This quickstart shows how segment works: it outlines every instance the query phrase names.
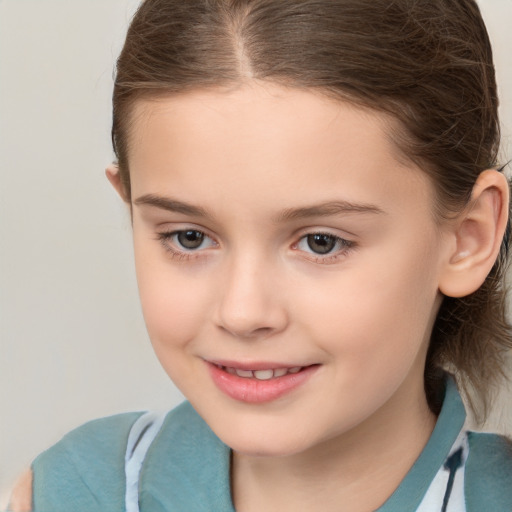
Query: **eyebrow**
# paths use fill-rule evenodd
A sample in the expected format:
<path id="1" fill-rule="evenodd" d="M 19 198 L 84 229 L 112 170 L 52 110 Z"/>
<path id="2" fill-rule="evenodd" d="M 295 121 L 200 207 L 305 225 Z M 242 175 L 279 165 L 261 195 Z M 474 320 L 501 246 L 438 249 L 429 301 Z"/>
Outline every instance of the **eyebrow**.
<path id="1" fill-rule="evenodd" d="M 148 194 L 137 198 L 134 202 L 135 205 L 147 205 L 166 210 L 171 212 L 180 213 L 187 215 L 211 219 L 213 216 L 206 210 L 200 207 L 184 202 L 170 198 L 160 196 L 153 194 Z"/>
<path id="2" fill-rule="evenodd" d="M 385 212 L 375 205 L 354 203 L 347 201 L 342 201 L 336 200 L 304 207 L 292 208 L 286 209 L 279 213 L 273 220 L 276 223 L 310 218 L 315 217 L 324 217 L 342 214 L 384 214 Z M 147 194 L 136 199 L 133 204 L 140 205 L 147 205 L 173 212 L 202 218 L 213 219 L 213 215 L 203 208 L 178 200 L 153 194 Z"/>
<path id="3" fill-rule="evenodd" d="M 287 209 L 280 213 L 276 218 L 276 222 L 280 222 L 315 217 L 324 217 L 342 214 L 384 214 L 385 212 L 377 206 L 369 204 L 360 204 L 347 201 L 332 201 L 310 206 Z"/>

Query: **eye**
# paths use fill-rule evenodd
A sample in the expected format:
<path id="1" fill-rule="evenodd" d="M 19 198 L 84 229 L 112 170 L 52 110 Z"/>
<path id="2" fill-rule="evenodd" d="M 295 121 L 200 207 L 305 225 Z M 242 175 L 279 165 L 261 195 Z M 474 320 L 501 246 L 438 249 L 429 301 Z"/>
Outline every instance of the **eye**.
<path id="1" fill-rule="evenodd" d="M 184 248 L 191 250 L 200 248 L 204 241 L 205 236 L 202 232 L 195 230 L 188 230 L 186 231 L 180 231 L 175 233 L 176 241 Z"/>
<path id="2" fill-rule="evenodd" d="M 342 255 L 347 251 L 354 246 L 354 242 L 350 241 L 329 233 L 311 233 L 302 237 L 296 245 L 296 248 L 302 251 L 318 256 L 328 256 L 331 258 L 335 258 Z"/>
<path id="3" fill-rule="evenodd" d="M 327 254 L 331 252 L 336 246 L 338 239 L 332 235 L 322 234 L 310 234 L 305 237 L 306 243 L 309 249 L 318 254 Z"/>
<path id="4" fill-rule="evenodd" d="M 187 229 L 168 232 L 159 233 L 158 237 L 165 249 L 174 254 L 178 255 L 182 255 L 215 246 L 217 244 L 211 238 L 201 231 L 194 229 Z"/>

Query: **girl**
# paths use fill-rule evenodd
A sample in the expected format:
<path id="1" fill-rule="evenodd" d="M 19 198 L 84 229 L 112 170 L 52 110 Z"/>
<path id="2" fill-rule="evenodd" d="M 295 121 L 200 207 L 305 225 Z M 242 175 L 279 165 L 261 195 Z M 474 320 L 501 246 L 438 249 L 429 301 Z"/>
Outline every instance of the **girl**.
<path id="1" fill-rule="evenodd" d="M 512 454 L 505 438 L 466 432 L 459 388 L 480 418 L 485 417 L 491 391 L 504 370 L 504 354 L 512 346 L 510 328 L 504 316 L 504 273 L 507 253 L 508 185 L 497 159 L 499 140 L 496 88 L 490 44 L 478 7 L 473 0 L 173 0 L 145 0 L 134 17 L 118 62 L 113 101 L 113 143 L 118 162 L 107 169 L 107 177 L 131 210 L 137 275 L 146 324 L 159 361 L 189 401 L 164 416 L 136 413 L 98 420 L 77 429 L 37 459 L 14 493 L 11 510 L 60 511 L 256 511 L 509 511 L 512 506 Z"/>

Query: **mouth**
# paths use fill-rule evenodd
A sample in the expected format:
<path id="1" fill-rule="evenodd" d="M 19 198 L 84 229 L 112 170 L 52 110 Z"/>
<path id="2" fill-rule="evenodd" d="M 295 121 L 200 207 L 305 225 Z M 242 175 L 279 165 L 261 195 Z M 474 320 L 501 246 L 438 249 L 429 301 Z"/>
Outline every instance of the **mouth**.
<path id="1" fill-rule="evenodd" d="M 220 365 L 215 364 L 219 369 L 231 375 L 235 375 L 242 378 L 253 379 L 264 381 L 282 377 L 289 374 L 297 374 L 305 368 L 300 366 L 291 367 L 273 368 L 254 370 L 237 368 L 235 367 Z"/>
<path id="2" fill-rule="evenodd" d="M 218 362 L 206 361 L 213 382 L 219 390 L 234 400 L 251 404 L 270 402 L 289 394 L 304 385 L 322 365 L 316 364 L 304 366 L 286 366 L 279 364 L 262 363 L 250 365 L 231 362 Z"/>

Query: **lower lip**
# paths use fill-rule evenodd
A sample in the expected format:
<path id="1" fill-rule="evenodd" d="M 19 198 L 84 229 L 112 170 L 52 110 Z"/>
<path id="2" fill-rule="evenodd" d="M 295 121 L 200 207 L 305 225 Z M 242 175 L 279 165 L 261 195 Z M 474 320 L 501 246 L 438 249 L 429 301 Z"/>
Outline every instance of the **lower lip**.
<path id="1" fill-rule="evenodd" d="M 274 378 L 267 380 L 259 380 L 255 378 L 245 378 L 230 374 L 212 363 L 207 363 L 212 378 L 217 387 L 224 393 L 235 400 L 248 403 L 261 403 L 273 401 L 293 391 L 306 382 L 319 367 L 319 365 L 314 365 L 306 367 L 299 372 L 294 374 L 287 374 L 281 377 Z"/>

